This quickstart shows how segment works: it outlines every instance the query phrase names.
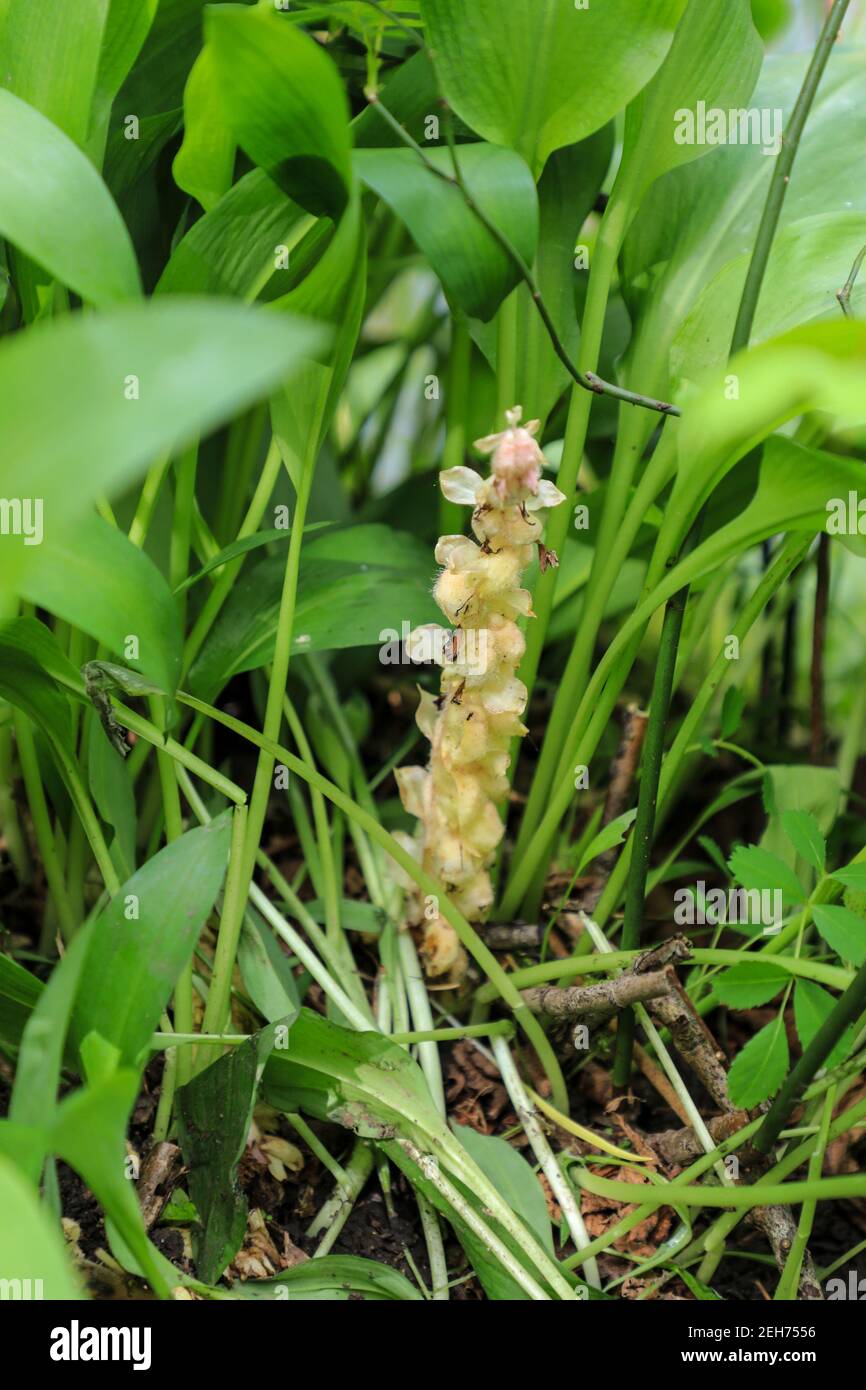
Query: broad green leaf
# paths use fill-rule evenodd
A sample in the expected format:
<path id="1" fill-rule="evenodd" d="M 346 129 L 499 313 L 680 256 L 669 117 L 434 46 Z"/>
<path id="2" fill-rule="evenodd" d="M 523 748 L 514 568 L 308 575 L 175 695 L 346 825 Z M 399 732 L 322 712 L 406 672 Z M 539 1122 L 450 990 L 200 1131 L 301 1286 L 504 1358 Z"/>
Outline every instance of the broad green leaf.
<path id="1" fill-rule="evenodd" d="M 180 668 L 182 643 L 175 602 L 164 578 L 148 555 L 129 541 L 125 534 L 95 515 L 81 519 L 73 528 L 61 523 L 50 528 L 36 558 L 20 581 L 21 596 L 92 635 L 121 660 L 134 637 L 138 655 L 132 658 L 160 689 L 172 695 Z"/>
<path id="2" fill-rule="evenodd" d="M 785 227 L 776 238 L 759 299 L 750 341 L 760 343 L 813 320 L 839 317 L 840 311 L 836 296 L 864 242 L 864 216 L 862 212 L 837 211 L 810 216 Z M 750 252 L 727 262 L 700 294 L 674 340 L 671 351 L 671 370 L 675 380 L 693 380 L 726 361 L 750 258 Z M 865 291 L 856 284 L 851 300 L 854 313 Z"/>
<path id="3" fill-rule="evenodd" d="M 790 21 L 792 14 L 792 0 L 752 0 L 752 5 L 754 21 L 763 39 L 772 39 L 784 29 Z"/>
<path id="4" fill-rule="evenodd" d="M 119 212 L 101 177 L 71 139 L 40 112 L 10 92 L 0 89 L 0 234 L 83 299 L 99 306 L 123 299 L 135 299 L 141 291 L 133 246 Z"/>
<path id="5" fill-rule="evenodd" d="M 430 595 L 430 561 L 426 548 L 405 533 L 374 525 L 341 530 L 330 529 L 304 544 L 293 630 L 293 653 L 382 644 L 390 661 L 398 661 L 402 630 L 441 618 Z M 241 574 L 189 676 L 190 689 L 209 699 L 233 674 L 265 665 L 273 655 L 285 561 L 280 555 L 253 564 Z"/>
<path id="6" fill-rule="evenodd" d="M 364 1301 L 423 1301 L 423 1296 L 418 1289 L 396 1270 L 375 1260 L 357 1256 L 340 1254 L 326 1256 L 300 1264 L 273 1278 L 239 1281 L 234 1286 L 229 1297 L 249 1300 L 286 1301 L 345 1301 L 360 1298 Z"/>
<path id="7" fill-rule="evenodd" d="M 236 148 L 234 139 L 223 119 L 218 76 L 212 49 L 206 45 L 195 62 L 188 78 L 184 96 L 184 139 L 171 167 L 177 185 L 197 200 L 209 212 L 231 188 Z"/>
<path id="8" fill-rule="evenodd" d="M 544 1192 L 538 1178 L 527 1160 L 505 1140 L 497 1136 L 481 1134 L 470 1126 L 452 1124 L 453 1132 L 513 1210 L 535 1234 L 541 1245 L 553 1254 L 553 1235 Z"/>
<path id="9" fill-rule="evenodd" d="M 636 816 L 636 809 L 630 809 L 605 825 L 593 838 L 582 855 L 578 871 L 578 875 L 582 874 L 587 866 L 595 859 L 606 851 L 622 843 Z"/>
<path id="10" fill-rule="evenodd" d="M 789 1064 L 789 1053 L 783 1018 L 777 1017 L 756 1033 L 735 1057 L 728 1074 L 731 1103 L 737 1108 L 750 1109 L 769 1097 L 778 1089 L 785 1077 Z"/>
<path id="11" fill-rule="evenodd" d="M 73 314 L 18 334 L 0 346 L 0 392 L 5 403 L 0 422 L 0 495 L 9 498 L 42 498 L 47 533 L 74 526 L 96 496 L 129 485 L 160 452 L 174 451 L 227 420 L 288 378 L 301 357 L 326 341 L 326 329 L 284 315 L 216 300 L 165 299 L 154 303 L 111 309 L 100 315 Z M 7 581 L 11 584 L 39 547 L 4 546 Z"/>
<path id="12" fill-rule="evenodd" d="M 183 967 L 191 957 L 198 936 L 213 907 L 225 873 L 231 824 L 229 811 L 206 826 L 189 831 L 156 854 L 125 883 L 97 919 L 75 1007 L 73 1033 L 79 1045 L 88 1032 L 95 1031 L 118 1048 L 125 1063 L 135 1064 L 145 1049 Z"/>
<path id="13" fill-rule="evenodd" d="M 772 1000 L 790 980 L 790 974 L 770 960 L 757 960 L 753 963 L 744 963 L 736 965 L 722 973 L 714 982 L 714 990 L 722 1002 L 733 1008 L 746 1009 L 760 1006 Z"/>
<path id="14" fill-rule="evenodd" d="M 353 162 L 359 178 L 388 204 L 407 225 L 413 237 L 437 273 L 451 302 L 469 316 L 488 320 L 520 278 L 511 261 L 468 206 L 459 189 L 435 176 L 411 149 L 356 150 Z M 505 234 L 527 265 L 533 263 L 538 235 L 538 204 L 531 171 L 520 156 L 492 145 L 473 144 L 456 147 L 461 172 L 473 197 L 488 218 Z M 449 150 L 433 147 L 426 152 L 427 159 L 444 173 L 451 171 Z"/>
<path id="15" fill-rule="evenodd" d="M 97 84 L 102 46 L 111 0 L 77 0 L 59 5 L 53 0 L 7 0 L 5 23 L 2 33 L 3 50 L 2 85 L 42 113 L 83 149 L 90 127 L 91 105 Z"/>
<path id="16" fill-rule="evenodd" d="M 826 860 L 826 843 L 815 818 L 808 811 L 784 811 L 781 818 L 782 828 L 797 852 L 819 875 L 824 872 Z"/>
<path id="17" fill-rule="evenodd" d="M 132 1070 L 117 1070 L 112 1074 L 76 1091 L 61 1103 L 52 1130 L 53 1147 L 57 1154 L 78 1172 L 104 1209 L 109 1236 L 114 1226 L 146 1278 L 160 1297 L 168 1297 L 172 1285 L 172 1274 L 166 1272 L 166 1260 L 151 1245 L 147 1237 L 130 1172 L 127 1168 L 126 1137 L 127 1123 L 140 1087 L 140 1074 Z"/>
<path id="18" fill-rule="evenodd" d="M 445 96 L 458 115 L 484 139 L 518 150 L 538 176 L 552 150 L 578 142 L 604 125 L 638 93 L 664 60 L 686 0 L 620 0 L 577 7 L 572 0 L 495 0 L 422 0 L 421 11 Z"/>
<path id="19" fill-rule="evenodd" d="M 237 961 L 243 985 L 254 1005 L 268 1022 L 293 1020 L 300 1006 L 298 988 L 290 961 L 282 951 L 273 933 L 251 907 L 247 909 L 239 942 Z"/>
<path id="20" fill-rule="evenodd" d="M 289 196 L 313 213 L 339 217 L 347 204 L 352 185 L 347 99 L 336 68 L 322 48 L 309 36 L 283 20 L 272 10 L 234 5 L 209 6 L 205 15 L 205 34 L 214 59 L 226 119 L 241 147 Z"/>
<path id="21" fill-rule="evenodd" d="M 35 1188 L 6 1156 L 0 1156 L 0 1202 L 4 1215 L 0 1228 L 0 1266 L 7 1287 L 15 1289 L 19 1280 L 21 1290 L 11 1297 L 73 1301 L 81 1300 L 83 1295 L 74 1275 L 64 1239 L 57 1224 L 50 1218 Z"/>
<path id="22" fill-rule="evenodd" d="M 808 1047 L 819 1030 L 835 1007 L 836 1001 L 830 993 L 814 982 L 803 979 L 797 979 L 794 992 L 794 1011 L 797 1034 L 804 1050 Z M 854 1027 L 848 1027 L 822 1065 L 831 1068 L 843 1062 L 850 1051 L 855 1038 Z"/>
<path id="23" fill-rule="evenodd" d="M 92 923 L 77 933 L 61 961 L 56 964 L 29 1017 L 22 1036 L 9 1112 L 10 1121 L 27 1126 L 48 1123 L 54 1110 L 67 1032 L 92 933 Z M 38 1183 L 42 1164 L 27 1173 L 31 1180 Z"/>
<path id="24" fill-rule="evenodd" d="M 270 277 L 283 275 L 281 248 L 293 246 L 300 227 L 309 223 L 309 215 L 291 201 L 263 171 L 253 170 L 238 181 L 210 211 L 193 225 L 175 248 L 158 282 L 157 293 L 230 295 L 245 299 L 254 298 Z"/>
<path id="25" fill-rule="evenodd" d="M 129 73 L 148 35 L 159 5 L 159 0 L 109 0 L 91 112 L 89 146 L 95 162 L 100 166 L 113 102 L 119 89 Z"/>
<path id="26" fill-rule="evenodd" d="M 669 364 L 670 346 L 692 305 L 720 268 L 752 248 L 774 162 L 755 144 L 718 147 L 703 158 L 666 174 L 649 189 L 623 247 L 623 285 L 635 329 L 621 370 L 623 383 L 642 391 L 670 399 L 672 382 Z M 804 217 L 848 210 L 866 212 L 866 185 L 852 183 L 849 170 L 853 151 L 866 152 L 866 115 L 857 98 L 866 76 L 866 53 L 844 50 L 834 54 L 825 73 L 802 138 L 783 209 L 781 230 Z M 750 105 L 756 110 L 782 110 L 787 121 L 803 81 L 807 56 L 768 57 Z M 638 452 L 656 427 L 647 412 L 631 411 L 623 415 L 623 426 Z M 844 120 L 846 139 L 840 142 L 836 133 Z"/>
<path id="27" fill-rule="evenodd" d="M 189 1194 L 199 1216 L 194 1238 L 198 1276 L 206 1283 L 215 1283 L 239 1250 L 245 1234 L 248 1203 L 238 1184 L 238 1166 L 246 1146 L 255 1101 L 264 1066 L 276 1042 L 276 1024 L 262 1030 L 209 1066 L 178 1091 L 180 1145 L 188 1172 Z"/>
<path id="28" fill-rule="evenodd" d="M 840 869 L 833 870 L 831 877 L 850 888 L 860 892 L 866 892 L 866 863 L 854 862 Z"/>
<path id="29" fill-rule="evenodd" d="M 796 904 L 803 901 L 806 895 L 796 876 L 790 867 L 776 856 L 755 845 L 744 846 L 740 844 L 732 853 L 729 860 L 729 867 L 736 880 L 748 889 L 781 891 L 786 902 Z"/>
<path id="30" fill-rule="evenodd" d="M 866 958 L 866 919 L 844 906 L 838 905 L 815 905 L 812 910 L 814 922 L 821 936 L 842 960 L 851 962 L 856 966 L 861 966 Z"/>
<path id="31" fill-rule="evenodd" d="M 62 684 L 80 686 L 81 674 L 62 651 L 52 631 L 42 622 L 30 617 L 14 619 L 0 624 L 0 640 L 7 651 L 13 648 L 32 658 L 46 672 Z"/>
<path id="32" fill-rule="evenodd" d="M 8 956 L 0 954 L 0 1046 L 9 1056 L 17 1053 L 25 1026 L 44 988 L 41 982 L 33 975 Z"/>
<path id="33" fill-rule="evenodd" d="M 670 170 L 707 154 L 711 146 L 682 138 L 690 134 L 687 118 L 696 114 L 698 102 L 703 102 L 706 108 L 737 109 L 745 106 L 754 88 L 761 67 L 762 46 L 752 21 L 750 0 L 689 0 L 664 61 L 649 83 L 627 109 L 622 163 L 614 196 L 622 192 L 635 209 L 645 189 Z"/>
<path id="34" fill-rule="evenodd" d="M 115 830 L 115 838 L 111 846 L 112 857 L 122 881 L 130 877 L 136 868 L 136 838 L 137 822 L 134 793 L 128 766 L 99 727 L 96 711 L 90 711 L 90 730 L 87 744 L 88 764 L 88 780 L 94 805 L 102 820 Z"/>
<path id="35" fill-rule="evenodd" d="M 56 739 L 70 754 L 73 750 L 72 730 L 68 700 L 42 666 L 15 641 L 6 639 L 3 625 L 0 629 L 0 697 L 19 709 L 51 739 Z"/>

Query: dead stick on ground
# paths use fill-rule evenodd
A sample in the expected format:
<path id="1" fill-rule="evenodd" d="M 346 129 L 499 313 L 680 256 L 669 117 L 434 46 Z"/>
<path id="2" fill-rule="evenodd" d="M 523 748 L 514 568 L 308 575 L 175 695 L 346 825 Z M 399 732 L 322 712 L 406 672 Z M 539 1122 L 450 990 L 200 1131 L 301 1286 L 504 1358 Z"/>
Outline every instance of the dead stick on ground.
<path id="1" fill-rule="evenodd" d="M 612 764 L 601 826 L 606 826 L 626 810 L 640 757 L 649 715 L 633 703 L 624 710 L 622 738 Z M 580 897 L 580 907 L 590 915 L 594 912 L 623 847 L 614 845 L 596 858 L 593 881 Z"/>

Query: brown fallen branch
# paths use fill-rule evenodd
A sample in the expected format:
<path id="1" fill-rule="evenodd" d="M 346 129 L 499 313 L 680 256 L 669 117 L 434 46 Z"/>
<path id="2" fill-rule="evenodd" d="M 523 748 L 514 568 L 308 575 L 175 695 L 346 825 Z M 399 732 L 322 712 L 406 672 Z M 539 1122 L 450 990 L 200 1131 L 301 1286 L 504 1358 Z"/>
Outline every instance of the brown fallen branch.
<path id="1" fill-rule="evenodd" d="M 669 1029 L 673 1046 L 705 1088 L 723 1114 L 719 1119 L 733 1125 L 732 1133 L 750 1118 L 734 1107 L 730 1098 L 724 1056 L 691 1000 L 671 971 L 675 985 L 669 994 L 649 1000 L 648 1008 L 652 1015 Z M 766 1236 L 779 1270 L 783 1268 L 798 1228 L 788 1206 L 754 1208 L 748 1219 Z M 643 972 L 657 970 L 660 960 L 683 959 L 689 948 L 686 938 L 674 938 L 637 958 L 630 971 L 636 978 L 646 977 Z M 819 1300 L 824 1297 L 808 1250 L 802 1264 L 799 1292 L 803 1300 Z M 702 1151 L 692 1130 L 687 1128 L 682 1143 L 692 1142 Z M 752 1169 L 756 1172 L 765 1171 L 770 1163 L 763 1161 Z M 740 1158 L 746 1165 L 748 1155 L 744 1152 Z"/>
<path id="2" fill-rule="evenodd" d="M 662 1131 L 648 1136 L 653 1149 L 666 1164 L 683 1168 L 704 1154 L 703 1145 L 689 1126 L 679 1129 Z M 732 1111 L 709 1119 L 705 1123 L 713 1140 L 719 1145 L 732 1136 L 750 1120 L 748 1111 Z M 744 1161 L 748 1152 L 748 1145 L 740 1151 Z"/>
<path id="3" fill-rule="evenodd" d="M 540 946 L 544 935 L 544 928 L 539 924 L 517 922 L 513 923 L 493 924 L 484 930 L 484 942 L 493 950 L 507 950 L 536 948 Z"/>
<path id="4" fill-rule="evenodd" d="M 671 968 L 641 975 L 624 974 L 587 987 L 560 988 L 552 986 L 541 986 L 523 991 L 523 998 L 533 1012 L 590 1024 L 600 1024 L 630 1004 L 655 1000 L 670 993 L 677 983 Z"/>

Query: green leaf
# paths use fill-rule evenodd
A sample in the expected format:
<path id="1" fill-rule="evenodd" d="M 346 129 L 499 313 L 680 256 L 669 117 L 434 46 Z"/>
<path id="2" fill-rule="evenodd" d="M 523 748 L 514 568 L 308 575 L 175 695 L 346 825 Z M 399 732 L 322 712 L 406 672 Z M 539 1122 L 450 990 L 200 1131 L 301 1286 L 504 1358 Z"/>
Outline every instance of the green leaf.
<path id="1" fill-rule="evenodd" d="M 291 533 L 290 528 L 283 527 L 259 531 L 231 543 L 218 552 L 213 558 L 174 589 L 175 595 L 182 593 L 221 566 L 253 550 L 275 542 L 287 541 Z M 309 523 L 304 529 L 305 533 L 323 529 L 332 523 L 327 522 Z"/>
<path id="2" fill-rule="evenodd" d="M 552 150 L 577 142 L 603 126 L 638 93 L 663 61 L 686 0 L 618 0 L 617 5 L 593 3 L 579 9 L 569 0 L 509 0 L 507 7 L 498 0 L 423 0 L 420 7 L 446 99 L 460 117 L 484 139 L 518 150 L 538 176 Z"/>
<path id="3" fill-rule="evenodd" d="M 325 531 L 304 544 L 293 632 L 293 652 L 300 653 L 381 644 L 389 660 L 399 660 L 399 646 L 404 622 L 412 627 L 441 617 L 430 596 L 430 565 L 428 551 L 412 537 L 384 526 L 372 525 Z M 189 676 L 190 689 L 208 699 L 235 673 L 264 666 L 273 655 L 284 569 L 283 556 L 264 559 L 241 574 Z"/>
<path id="4" fill-rule="evenodd" d="M 178 1091 L 180 1145 L 188 1171 L 189 1194 L 200 1218 L 194 1234 L 197 1274 L 206 1283 L 215 1283 L 239 1250 L 245 1234 L 248 1203 L 238 1184 L 238 1166 L 246 1146 L 258 1086 L 266 1062 L 276 1043 L 276 1026 L 268 1026 L 212 1064 Z"/>
<path id="5" fill-rule="evenodd" d="M 4 626 L 0 628 L 0 696 L 22 711 L 51 739 L 57 739 L 70 754 L 73 748 L 69 703 L 51 678 L 34 658 L 15 641 L 5 638 Z"/>
<path id="6" fill-rule="evenodd" d="M 118 869 L 121 880 L 127 880 L 136 868 L 136 839 L 137 821 L 133 787 L 127 764 L 97 726 L 96 711 L 90 711 L 90 730 L 87 744 L 88 766 L 88 780 L 95 807 L 103 821 L 115 830 L 115 839 L 111 847 L 112 857 Z"/>
<path id="7" fill-rule="evenodd" d="M 167 299 L 152 303 L 112 309 L 98 315 L 72 314 L 18 334 L 0 346 L 0 392 L 5 404 L 0 420 L 0 496 L 43 499 L 47 537 L 70 530 L 98 495 L 126 486 L 162 451 L 177 450 L 261 398 L 292 374 L 299 360 L 324 342 L 328 330 L 284 315 L 222 301 Z M 34 560 L 38 547 L 4 546 L 7 580 L 11 585 L 24 565 Z M 129 398 L 137 382 L 139 399 Z"/>
<path id="8" fill-rule="evenodd" d="M 247 908 L 239 942 L 237 961 L 243 984 L 254 1005 L 268 1022 L 293 1020 L 300 1006 L 298 988 L 289 959 L 281 950 L 272 931 L 267 928 L 253 908 Z"/>
<path id="9" fill-rule="evenodd" d="M 3 52 L 2 75 L 3 85 L 46 116 L 83 149 L 89 131 L 92 101 L 96 88 L 103 40 L 110 0 L 78 0 L 73 4 L 58 5 L 52 0 L 6 0 L 5 25 L 2 30 Z"/>
<path id="10" fill-rule="evenodd" d="M 231 187 L 235 156 L 235 141 L 223 118 L 217 70 L 212 48 L 207 45 L 199 55 L 189 75 L 184 96 L 184 139 L 171 167 L 177 185 L 200 202 L 205 211 L 210 211 Z"/>
<path id="11" fill-rule="evenodd" d="M 840 312 L 835 292 L 845 281 L 864 240 L 864 213 L 832 210 L 788 224 L 776 237 L 762 287 L 750 341 L 759 344 L 807 322 L 837 317 Z M 736 314 L 751 257 L 750 252 L 727 262 L 705 286 L 678 332 L 671 349 L 671 368 L 674 379 L 695 381 L 727 360 Z M 857 285 L 851 298 L 855 315 L 862 306 L 863 288 Z M 797 287 L 796 297 L 791 295 L 792 283 Z"/>
<path id="12" fill-rule="evenodd" d="M 72 140 L 42 114 L 11 93 L 0 89 L 0 234 L 82 298 L 98 306 L 140 296 L 140 282 L 133 247 L 117 207 L 98 173 Z"/>
<path id="13" fill-rule="evenodd" d="M 729 859 L 729 867 L 735 879 L 747 889 L 781 891 L 786 902 L 793 904 L 803 902 L 806 894 L 792 870 L 776 856 L 754 845 L 741 846 L 735 848 Z"/>
<path id="14" fill-rule="evenodd" d="M 140 1077 L 137 1071 L 117 1070 L 67 1097 L 60 1106 L 52 1131 L 52 1142 L 56 1153 L 79 1173 L 105 1210 L 109 1236 L 114 1226 L 142 1272 L 160 1297 L 169 1297 L 174 1272 L 161 1255 L 151 1245 L 145 1232 L 140 1207 L 127 1169 L 126 1126 L 140 1087 Z"/>
<path id="15" fill-rule="evenodd" d="M 110 0 L 104 31 L 91 113 L 89 146 L 95 162 L 100 165 L 113 102 L 120 87 L 128 75 L 148 35 L 159 5 L 159 0 Z"/>
<path id="16" fill-rule="evenodd" d="M 620 373 L 623 384 L 667 399 L 671 396 L 670 346 L 692 305 L 719 269 L 753 245 L 774 163 L 754 144 L 719 147 L 703 158 L 666 174 L 648 190 L 624 245 L 622 264 L 623 287 L 633 322 L 633 335 Z M 849 205 L 853 211 L 866 212 L 866 185 L 852 187 L 850 177 L 851 151 L 866 151 L 866 113 L 856 101 L 866 73 L 866 55 L 861 51 L 835 52 L 822 81 L 797 153 L 796 170 L 786 194 L 780 231 L 799 219 Z M 750 104 L 757 110 L 783 109 L 787 120 L 803 81 L 808 56 L 768 57 Z M 635 411 L 627 419 L 628 436 L 639 453 L 655 427 L 647 413 Z M 835 135 L 844 120 L 847 138 L 840 142 Z"/>
<path id="17" fill-rule="evenodd" d="M 149 678 L 168 695 L 174 693 L 182 657 L 182 640 L 175 602 L 167 583 L 151 559 L 127 539 L 126 535 L 97 516 L 88 516 L 72 527 L 53 527 L 20 583 L 21 596 L 90 634 L 121 658 L 131 638 L 137 639 L 138 655 L 135 659 Z"/>
<path id="18" fill-rule="evenodd" d="M 34 975 L 7 956 L 0 954 L 0 1045 L 7 1054 L 14 1055 L 17 1051 L 28 1020 L 44 989 L 43 985 Z"/>
<path id="19" fill-rule="evenodd" d="M 41 992 L 23 1031 L 9 1111 L 9 1120 L 25 1126 L 50 1123 L 60 1078 L 66 1037 L 90 942 L 92 923 L 78 932 L 61 961 L 55 966 L 45 987 Z M 37 1184 L 41 1175 L 41 1160 L 27 1175 Z"/>
<path id="20" fill-rule="evenodd" d="M 798 979 L 795 984 L 794 997 L 795 1024 L 800 1042 L 805 1051 L 819 1030 L 835 1007 L 836 1001 L 830 993 L 814 982 Z M 846 1030 L 824 1062 L 825 1067 L 831 1068 L 842 1063 L 852 1048 L 855 1038 L 853 1025 Z"/>
<path id="21" fill-rule="evenodd" d="M 74 1276 L 64 1240 L 56 1223 L 50 1219 L 36 1189 L 6 1156 L 0 1156 L 0 1206 L 5 1214 L 0 1226 L 0 1267 L 3 1271 L 3 1278 L 14 1288 L 12 1281 L 22 1281 L 22 1291 L 17 1297 L 71 1301 L 79 1301 L 84 1297 Z"/>
<path id="22" fill-rule="evenodd" d="M 481 1134 L 470 1126 L 452 1123 L 453 1132 L 512 1209 L 535 1235 L 541 1245 L 552 1254 L 554 1249 L 551 1223 L 543 1190 L 537 1177 L 527 1160 L 505 1140 L 494 1135 Z"/>
<path id="23" fill-rule="evenodd" d="M 377 1261 L 357 1256 L 340 1254 L 326 1256 L 300 1264 L 271 1279 L 238 1281 L 234 1286 L 230 1296 L 238 1299 L 277 1301 L 346 1301 L 359 1297 L 364 1301 L 424 1301 L 421 1292 L 396 1270 Z"/>
<path id="24" fill-rule="evenodd" d="M 284 192 L 311 212 L 339 218 L 348 201 L 352 185 L 347 99 L 334 63 L 313 39 L 266 8 L 251 9 L 240 5 L 209 6 L 205 15 L 205 34 L 214 59 L 225 116 L 239 144 L 256 164 L 265 170 Z"/>
<path id="25" fill-rule="evenodd" d="M 595 859 L 606 851 L 622 843 L 637 814 L 636 808 L 632 808 L 611 821 L 598 832 L 593 838 L 582 855 L 578 870 L 578 875 L 582 874 L 587 866 Z"/>
<path id="26" fill-rule="evenodd" d="M 866 892 L 866 863 L 853 862 L 843 868 L 834 870 L 831 875 L 833 879 L 857 891 Z"/>
<path id="27" fill-rule="evenodd" d="M 405 223 L 438 276 L 451 302 L 470 316 L 488 320 L 520 278 L 512 262 L 468 206 L 458 188 L 437 178 L 411 149 L 359 149 L 353 158 L 359 178 L 390 206 Z M 472 144 L 457 147 L 460 169 L 472 196 L 488 218 L 504 233 L 527 265 L 533 264 L 538 234 L 538 202 L 531 172 L 520 156 L 492 145 Z M 433 147 L 426 152 L 427 159 L 443 172 L 451 172 L 449 150 Z"/>
<path id="28" fill-rule="evenodd" d="M 225 873 L 232 815 L 228 811 L 206 826 L 189 831 L 156 854 L 126 882 L 96 920 L 92 942 L 76 1002 L 73 1033 L 79 1044 L 92 1029 L 117 1046 L 125 1063 L 135 1064 L 147 1046 L 180 972 L 191 957 L 198 936 L 211 911 Z"/>
<path id="29" fill-rule="evenodd" d="M 767 1003 L 777 995 L 790 979 L 790 974 L 767 959 L 735 965 L 718 976 L 714 982 L 714 990 L 722 1002 L 733 1008 L 746 1009 L 760 1006 Z"/>
<path id="30" fill-rule="evenodd" d="M 785 1077 L 789 1064 L 789 1050 L 782 1016 L 774 1019 L 753 1036 L 736 1056 L 729 1071 L 729 1087 L 731 1102 L 737 1108 L 749 1109 L 766 1099 L 778 1089 Z"/>
<path id="31" fill-rule="evenodd" d="M 157 294 L 197 294 L 230 295 L 245 299 L 254 298 L 272 276 L 286 273 L 277 269 L 278 247 L 293 245 L 299 226 L 310 217 L 286 196 L 263 171 L 253 170 L 238 181 L 205 216 L 196 221 L 174 249 L 157 285 Z"/>
<path id="32" fill-rule="evenodd" d="M 838 905 L 815 905 L 812 910 L 815 924 L 822 937 L 842 960 L 849 961 L 856 966 L 861 966 L 866 958 L 866 919 L 846 907 Z"/>
<path id="33" fill-rule="evenodd" d="M 709 108 L 738 109 L 745 106 L 754 88 L 761 66 L 763 49 L 751 18 L 750 0 L 689 0 L 664 61 L 649 83 L 628 107 L 621 169 L 617 181 L 619 189 L 626 192 L 631 206 L 635 208 L 646 188 L 668 171 L 709 153 L 710 145 L 680 141 L 678 135 L 690 133 L 683 117 L 694 113 L 700 100 Z"/>
<path id="34" fill-rule="evenodd" d="M 790 810 L 782 813 L 781 819 L 782 827 L 798 854 L 819 874 L 823 874 L 826 862 L 826 843 L 815 818 L 810 812 L 799 810 Z"/>
<path id="35" fill-rule="evenodd" d="M 739 688 L 731 686 L 726 690 L 722 707 L 720 725 L 720 735 L 723 740 L 730 740 L 739 727 L 745 705 L 745 695 Z"/>

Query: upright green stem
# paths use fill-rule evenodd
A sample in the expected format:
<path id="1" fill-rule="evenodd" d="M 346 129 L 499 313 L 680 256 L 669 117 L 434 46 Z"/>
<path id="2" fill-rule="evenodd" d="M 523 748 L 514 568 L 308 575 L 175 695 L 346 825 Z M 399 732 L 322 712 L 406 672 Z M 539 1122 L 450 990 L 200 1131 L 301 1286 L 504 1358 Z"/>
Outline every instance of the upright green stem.
<path id="1" fill-rule="evenodd" d="M 687 594 L 682 590 L 667 606 L 657 658 L 645 744 L 637 813 L 632 839 L 632 852 L 621 940 L 623 951 L 639 948 L 643 919 L 646 884 L 651 854 L 667 717 L 672 693 L 677 653 Z M 633 1008 L 627 1007 L 619 1015 L 613 1076 L 614 1085 L 626 1086 L 631 1072 L 635 1016 Z"/>

